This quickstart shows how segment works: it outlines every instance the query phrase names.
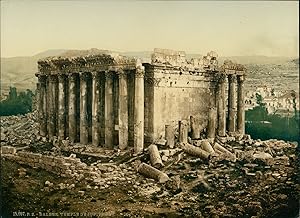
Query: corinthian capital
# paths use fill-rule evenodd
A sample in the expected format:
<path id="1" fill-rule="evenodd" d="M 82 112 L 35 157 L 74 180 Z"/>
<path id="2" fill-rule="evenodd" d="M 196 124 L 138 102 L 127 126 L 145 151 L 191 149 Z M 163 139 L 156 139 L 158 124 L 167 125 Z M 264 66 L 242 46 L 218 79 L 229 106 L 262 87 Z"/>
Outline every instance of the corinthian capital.
<path id="1" fill-rule="evenodd" d="M 140 65 L 139 64 L 136 68 L 136 72 L 135 73 L 136 77 L 144 77 L 145 71 L 145 70 L 144 66 Z"/>
<path id="2" fill-rule="evenodd" d="M 53 74 L 54 75 L 49 75 L 49 81 L 52 83 L 56 83 L 58 78 L 58 76 Z"/>
<path id="3" fill-rule="evenodd" d="M 231 83 L 236 83 L 237 81 L 236 75 L 231 74 L 229 75 L 228 76 L 228 82 Z"/>
<path id="4" fill-rule="evenodd" d="M 245 76 L 243 75 L 237 75 L 237 82 L 240 83 L 244 83 L 245 79 Z"/>

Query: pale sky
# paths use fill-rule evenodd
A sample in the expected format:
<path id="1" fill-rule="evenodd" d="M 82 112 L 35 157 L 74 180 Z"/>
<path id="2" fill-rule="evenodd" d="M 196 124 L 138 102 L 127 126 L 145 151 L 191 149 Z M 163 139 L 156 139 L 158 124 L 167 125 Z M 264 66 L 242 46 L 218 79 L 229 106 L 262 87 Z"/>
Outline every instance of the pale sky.
<path id="1" fill-rule="evenodd" d="M 88 0 L 66 1 L 18 0 L 1 0 L 1 57 L 22 56 L 30 56 L 49 49 L 84 49 L 95 48 L 119 51 L 151 51 L 155 48 L 166 48 L 194 53 L 205 54 L 212 49 L 222 56 L 245 55 L 288 56 L 298 57 L 299 37 L 298 22 L 299 10 L 299 2 L 271 1 L 264 2 L 254 1 L 247 2 L 235 1 L 144 1 L 104 1 Z"/>

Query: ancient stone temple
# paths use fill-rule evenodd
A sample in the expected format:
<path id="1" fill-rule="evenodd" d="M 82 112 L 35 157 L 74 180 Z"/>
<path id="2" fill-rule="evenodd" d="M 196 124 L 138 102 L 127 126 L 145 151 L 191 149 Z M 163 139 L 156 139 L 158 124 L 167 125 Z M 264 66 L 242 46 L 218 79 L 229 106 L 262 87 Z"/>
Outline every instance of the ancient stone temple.
<path id="1" fill-rule="evenodd" d="M 166 138 L 170 147 L 174 144 L 176 132 L 180 132 L 177 140 L 186 140 L 189 131 L 192 138 L 199 138 L 201 132 L 206 132 L 207 138 L 213 138 L 217 135 L 221 136 L 237 132 L 244 135 L 244 78 L 245 70 L 243 66 L 226 60 L 222 65 L 218 65 L 217 54 L 213 51 L 202 57 L 187 60 L 184 52 L 161 49 L 155 49 L 151 59 L 151 63 L 143 63 L 137 58 L 127 57 L 109 52 L 102 52 L 96 49 L 82 51 L 70 52 L 63 56 L 46 58 L 38 61 L 38 107 L 40 127 L 40 135 L 50 138 L 68 139 L 72 142 L 76 142 L 111 148 L 118 146 L 121 150 L 133 145 L 136 153 L 142 152 L 145 143 L 151 143 L 157 140 Z"/>

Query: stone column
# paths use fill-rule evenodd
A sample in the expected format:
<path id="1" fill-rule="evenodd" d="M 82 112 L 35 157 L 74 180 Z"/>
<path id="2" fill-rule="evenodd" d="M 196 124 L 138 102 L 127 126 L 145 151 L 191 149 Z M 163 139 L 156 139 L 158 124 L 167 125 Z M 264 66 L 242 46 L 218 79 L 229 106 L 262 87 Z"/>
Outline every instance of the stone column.
<path id="1" fill-rule="evenodd" d="M 215 109 L 214 107 L 209 109 L 208 119 L 207 134 L 207 138 L 215 138 L 216 122 L 217 116 L 216 107 Z"/>
<path id="2" fill-rule="evenodd" d="M 224 137 L 226 134 L 226 118 L 225 99 L 225 83 L 226 79 L 225 75 L 220 75 L 219 82 L 218 82 L 217 101 L 218 122 L 218 135 Z"/>
<path id="3" fill-rule="evenodd" d="M 38 75 L 39 87 L 39 95 L 38 110 L 40 129 L 40 135 L 42 136 L 46 136 L 47 134 L 47 111 L 46 96 L 47 98 L 46 91 L 46 75 L 42 75 L 40 74 Z"/>
<path id="4" fill-rule="evenodd" d="M 58 77 L 59 84 L 58 85 L 58 125 L 58 135 L 59 139 L 63 139 L 65 138 L 66 126 L 66 107 L 65 96 L 66 92 L 65 88 L 66 76 L 63 74 L 59 74 Z"/>
<path id="5" fill-rule="evenodd" d="M 245 134 L 245 110 L 244 101 L 245 96 L 244 87 L 244 79 L 245 81 L 244 75 L 238 75 L 237 78 L 237 85 L 238 83 L 237 90 L 237 127 L 237 131 L 241 134 Z"/>
<path id="6" fill-rule="evenodd" d="M 114 124 L 113 97 L 113 72 L 105 72 L 105 146 L 109 148 L 113 148 L 113 138 Z"/>
<path id="7" fill-rule="evenodd" d="M 173 148 L 175 143 L 175 138 L 174 129 L 173 125 L 165 125 L 165 139 L 167 140 L 166 145 L 169 148 Z"/>
<path id="8" fill-rule="evenodd" d="M 76 83 L 77 75 L 76 73 L 72 73 L 68 75 L 69 89 L 69 138 L 71 142 L 75 142 L 77 139 L 77 133 L 76 118 L 77 120 L 76 113 Z"/>
<path id="9" fill-rule="evenodd" d="M 144 75 L 145 71 L 143 66 L 139 65 L 136 69 L 135 76 L 135 88 L 134 92 L 135 92 L 134 113 L 134 151 L 135 153 L 139 153 L 143 151 L 144 145 Z"/>
<path id="10" fill-rule="evenodd" d="M 88 118 L 87 101 L 88 103 L 87 97 L 88 99 L 87 90 L 87 80 L 88 78 L 87 73 L 80 73 L 80 143 L 85 144 L 89 143 L 88 142 Z"/>
<path id="11" fill-rule="evenodd" d="M 199 139 L 200 137 L 200 132 L 199 123 L 198 119 L 192 116 L 190 116 L 190 120 L 191 134 L 191 139 Z"/>
<path id="12" fill-rule="evenodd" d="M 119 80 L 119 148 L 123 150 L 124 148 L 125 150 L 128 145 L 128 106 L 127 87 L 127 76 L 124 71 L 120 70 L 119 72 L 118 70 Z"/>
<path id="13" fill-rule="evenodd" d="M 98 72 L 92 72 L 92 116 L 92 144 L 95 146 L 99 146 L 100 140 L 100 96 L 100 76 Z"/>
<path id="14" fill-rule="evenodd" d="M 188 126 L 186 121 L 179 121 L 179 142 L 182 143 L 187 143 L 188 141 Z"/>
<path id="15" fill-rule="evenodd" d="M 50 139 L 54 137 L 56 134 L 56 96 L 57 75 L 50 75 L 49 78 L 49 113 L 48 130 L 48 134 Z"/>
<path id="16" fill-rule="evenodd" d="M 228 131 L 231 133 L 235 132 L 236 124 L 236 119 L 235 121 L 236 113 L 236 76 L 234 75 L 229 75 L 228 78 L 229 83 L 228 96 Z"/>

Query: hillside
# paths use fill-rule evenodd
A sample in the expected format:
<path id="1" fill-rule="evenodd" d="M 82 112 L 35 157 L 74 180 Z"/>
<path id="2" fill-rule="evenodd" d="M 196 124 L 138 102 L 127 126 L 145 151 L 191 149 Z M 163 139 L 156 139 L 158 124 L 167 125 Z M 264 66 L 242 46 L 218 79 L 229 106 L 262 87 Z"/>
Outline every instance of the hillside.
<path id="1" fill-rule="evenodd" d="M 2 94 L 6 94 L 10 85 L 14 86 L 18 88 L 18 90 L 35 89 L 37 80 L 34 75 L 37 71 L 37 61 L 41 58 L 52 56 L 61 55 L 66 52 L 70 52 L 69 50 L 61 49 L 57 49 L 53 50 L 48 50 L 37 54 L 33 56 L 19 57 L 1 58 L 1 80 Z M 220 57 L 219 59 L 221 63 L 226 59 L 230 59 L 239 63 L 245 64 L 249 67 L 250 78 L 257 77 L 257 72 L 261 72 L 268 68 L 272 68 L 272 66 L 280 64 L 284 65 L 289 61 L 289 66 L 293 65 L 293 69 L 298 68 L 299 59 L 284 57 L 251 56 L 233 56 L 229 57 Z M 139 57 L 145 62 L 149 62 L 152 51 L 139 51 L 135 52 L 120 52 L 120 54 L 133 57 Z M 196 54 L 187 54 L 188 58 L 201 56 L 202 55 Z M 261 68 L 259 67 L 263 65 L 262 70 L 258 70 L 255 68 Z M 297 71 L 293 70 L 294 74 Z M 270 75 L 268 71 L 268 75 Z M 295 65 L 291 64 L 294 63 Z"/>
<path id="2" fill-rule="evenodd" d="M 17 57 L 1 58 L 1 84 L 2 94 L 8 93 L 9 86 L 16 86 L 19 91 L 29 89 L 35 90 L 37 80 L 34 74 L 37 72 L 37 61 L 41 58 L 58 55 L 59 55 L 67 50 L 58 49 L 60 50 L 48 50 L 44 52 L 39 53 L 33 56 Z"/>

